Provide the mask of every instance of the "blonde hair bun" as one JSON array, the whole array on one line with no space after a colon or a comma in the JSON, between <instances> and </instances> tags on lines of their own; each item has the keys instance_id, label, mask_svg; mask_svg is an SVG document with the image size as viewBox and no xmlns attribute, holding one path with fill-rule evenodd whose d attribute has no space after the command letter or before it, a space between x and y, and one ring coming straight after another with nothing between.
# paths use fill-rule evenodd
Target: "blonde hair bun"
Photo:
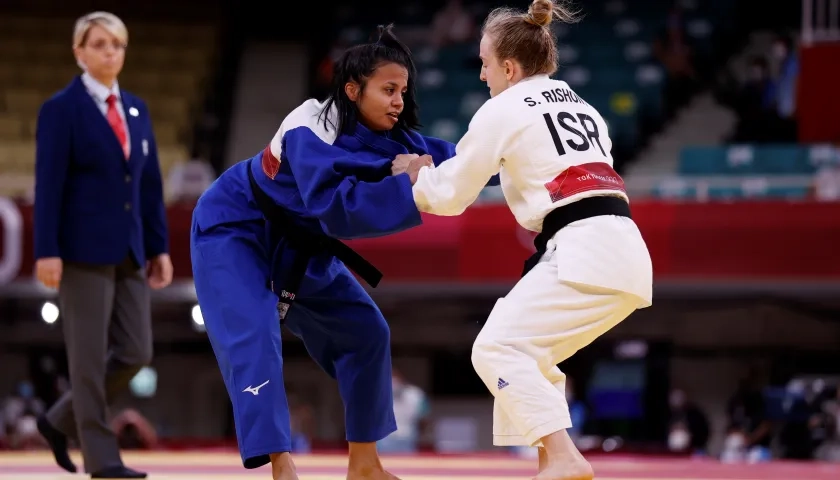
<instances>
[{"instance_id":1,"label":"blonde hair bun","mask_svg":"<svg viewBox=\"0 0 840 480\"><path fill-rule=\"evenodd\" d=\"M572 10L571 6L564 2L558 3L554 0L533 0L525 17L526 21L537 26L548 27L555 17L566 23L574 23L578 20L577 16L578 12Z\"/></svg>"}]
</instances>

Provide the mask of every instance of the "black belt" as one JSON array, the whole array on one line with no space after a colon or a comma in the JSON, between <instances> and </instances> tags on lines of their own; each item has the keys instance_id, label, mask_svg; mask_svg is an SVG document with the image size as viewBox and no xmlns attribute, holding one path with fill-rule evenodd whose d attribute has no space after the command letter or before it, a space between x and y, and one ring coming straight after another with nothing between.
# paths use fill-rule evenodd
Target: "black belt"
<instances>
[{"instance_id":1,"label":"black belt","mask_svg":"<svg viewBox=\"0 0 840 480\"><path fill-rule=\"evenodd\" d=\"M558 231L572 223L581 220L598 216L611 215L632 218L628 203L623 199L612 196L597 196L585 198L558 208L549 213L544 219L542 231L535 237L534 242L536 252L526 260L522 274L523 278L539 261L546 252L548 242Z\"/></svg>"},{"instance_id":2,"label":"black belt","mask_svg":"<svg viewBox=\"0 0 840 480\"><path fill-rule=\"evenodd\" d=\"M341 241L323 234L312 232L299 225L295 224L285 210L274 202L257 184L249 163L248 170L250 186L258 207L269 224L273 238L285 238L289 244L296 252L289 275L278 293L274 288L273 282L269 279L271 289L277 294L279 299L278 307L281 323L293 303L307 270L310 259L318 253L328 253L340 260L349 268L354 271L373 288L377 287L383 276L381 272L368 261Z\"/></svg>"}]
</instances>

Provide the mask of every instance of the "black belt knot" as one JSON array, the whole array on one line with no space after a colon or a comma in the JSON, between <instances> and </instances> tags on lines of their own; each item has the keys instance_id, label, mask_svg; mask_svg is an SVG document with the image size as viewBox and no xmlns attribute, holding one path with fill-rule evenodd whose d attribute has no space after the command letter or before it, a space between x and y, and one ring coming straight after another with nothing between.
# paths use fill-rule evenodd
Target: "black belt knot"
<instances>
[{"instance_id":1,"label":"black belt knot","mask_svg":"<svg viewBox=\"0 0 840 480\"><path fill-rule=\"evenodd\" d=\"M316 254L327 253L342 261L347 267L355 272L373 288L377 287L383 276L377 268L341 241L323 234L307 231L303 227L296 225L284 209L275 203L258 185L254 177L249 162L248 169L249 183L257 205L271 229L273 237L286 239L290 247L296 251L287 279L277 291L272 280L268 278L269 287L279 296L278 311L282 322L294 301L307 270L310 259Z\"/></svg>"}]
</instances>

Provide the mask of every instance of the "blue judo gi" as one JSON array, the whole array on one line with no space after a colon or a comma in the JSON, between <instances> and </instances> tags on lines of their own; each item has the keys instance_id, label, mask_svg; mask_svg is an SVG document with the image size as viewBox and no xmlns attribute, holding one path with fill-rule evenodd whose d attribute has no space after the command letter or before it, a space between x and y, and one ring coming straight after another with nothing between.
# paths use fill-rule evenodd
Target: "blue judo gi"
<instances>
[{"instance_id":1,"label":"blue judo gi","mask_svg":"<svg viewBox=\"0 0 840 480\"><path fill-rule=\"evenodd\" d=\"M335 238L348 239L387 235L420 225L422 219L415 205L408 175L391 176L390 165L396 154L430 154L436 164L454 156L454 144L397 129L385 134L375 133L358 124L353 135L337 135L334 128L327 129L318 117L322 104L310 99L288 115L266 151L235 165L222 174L200 198L194 211L191 232L191 254L195 286L206 329L232 402L238 443L244 468L256 468L269 462L268 454L291 451L290 421L282 371L281 325L278 319L278 296L300 254L285 234L302 231ZM302 339L309 354L329 376L336 378L345 407L347 440L353 442L377 442L396 430L393 408L389 328L380 311L344 263L328 252L317 252L310 256L301 285L296 288L294 302L283 321L292 333ZM279 231L264 219L248 181L252 181L293 219L296 227Z\"/></svg>"}]
</instances>

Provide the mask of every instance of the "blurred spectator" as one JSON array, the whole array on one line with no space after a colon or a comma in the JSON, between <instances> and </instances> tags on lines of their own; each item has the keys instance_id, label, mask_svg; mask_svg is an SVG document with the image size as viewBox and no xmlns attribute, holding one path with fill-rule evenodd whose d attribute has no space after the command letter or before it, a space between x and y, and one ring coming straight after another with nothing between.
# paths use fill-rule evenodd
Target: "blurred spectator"
<instances>
[{"instance_id":1,"label":"blurred spectator","mask_svg":"<svg viewBox=\"0 0 840 480\"><path fill-rule=\"evenodd\" d=\"M816 441L816 446L813 457L823 461L840 462L840 384L823 387L818 397L814 414L809 421L812 439Z\"/></svg>"},{"instance_id":2,"label":"blurred spectator","mask_svg":"<svg viewBox=\"0 0 840 480\"><path fill-rule=\"evenodd\" d=\"M799 61L795 43L792 37L785 35L780 35L775 41L772 48L772 59L775 73L774 80L774 90L776 111L779 119L779 123L776 133L778 142L795 142L797 138L797 123L795 119L796 107L797 84L799 68Z\"/></svg>"},{"instance_id":3,"label":"blurred spectator","mask_svg":"<svg viewBox=\"0 0 840 480\"><path fill-rule=\"evenodd\" d=\"M772 142L774 138L771 125L768 121L775 117L774 107L775 106L773 84L768 63L765 57L755 57L750 62L746 81L734 91L728 102L736 111L739 118L735 133L729 141L744 143Z\"/></svg>"},{"instance_id":4,"label":"blurred spectator","mask_svg":"<svg viewBox=\"0 0 840 480\"><path fill-rule=\"evenodd\" d=\"M816 446L811 431L810 423L816 410L812 391L806 387L806 382L799 380L791 380L784 390L784 397L781 399L784 423L779 433L779 445L781 449L783 458L792 459L806 459L811 457Z\"/></svg>"},{"instance_id":5,"label":"blurred spectator","mask_svg":"<svg viewBox=\"0 0 840 480\"><path fill-rule=\"evenodd\" d=\"M2 407L2 418L0 418L0 428L3 432L0 437L5 437L5 442L11 449L27 449L44 445L37 430L37 418L44 412L44 403L36 397L32 383L28 381L22 381L17 385L17 390L4 400Z\"/></svg>"},{"instance_id":6,"label":"blurred spectator","mask_svg":"<svg viewBox=\"0 0 840 480\"><path fill-rule=\"evenodd\" d=\"M665 103L666 117L670 118L681 107L686 104L694 91L697 80L696 72L692 63L692 52L685 39L685 31L680 7L674 5L667 19L665 32L654 42L654 53L665 69L668 77L665 88Z\"/></svg>"},{"instance_id":7,"label":"blurred spectator","mask_svg":"<svg viewBox=\"0 0 840 480\"><path fill-rule=\"evenodd\" d=\"M767 55L751 58L747 72L747 77L743 84L733 86L731 77L720 100L738 112L739 121L735 132L729 141L736 143L792 143L797 141L796 103L798 70L798 57L793 39L787 36L778 36Z\"/></svg>"},{"instance_id":8,"label":"blurred spectator","mask_svg":"<svg viewBox=\"0 0 840 480\"><path fill-rule=\"evenodd\" d=\"M394 404L394 410L397 426L397 431L380 441L377 446L380 452L386 453L412 453L418 451L419 441L425 427L429 412L429 404L425 393L418 387L407 382L399 371L394 369L392 373Z\"/></svg>"},{"instance_id":9,"label":"blurred spectator","mask_svg":"<svg viewBox=\"0 0 840 480\"><path fill-rule=\"evenodd\" d=\"M435 14L432 23L432 45L437 48L452 45L461 44L474 41L478 33L476 23L470 13L464 6L462 0L448 0L445 6Z\"/></svg>"},{"instance_id":10,"label":"blurred spectator","mask_svg":"<svg viewBox=\"0 0 840 480\"><path fill-rule=\"evenodd\" d=\"M111 420L111 428L117 437L120 448L125 449L149 449L154 448L157 444L157 434L154 428L151 424L144 416L134 409L127 409L122 411Z\"/></svg>"},{"instance_id":11,"label":"blurred spectator","mask_svg":"<svg viewBox=\"0 0 840 480\"><path fill-rule=\"evenodd\" d=\"M728 405L729 426L721 460L728 462L737 462L746 461L750 463L756 463L771 460L770 446L772 438L771 422L767 419L763 394L754 376L742 381Z\"/></svg>"},{"instance_id":12,"label":"blurred spectator","mask_svg":"<svg viewBox=\"0 0 840 480\"><path fill-rule=\"evenodd\" d=\"M814 195L816 200L823 201L840 201L840 165L836 164L827 164L818 168L814 178Z\"/></svg>"},{"instance_id":13,"label":"blurred spectator","mask_svg":"<svg viewBox=\"0 0 840 480\"><path fill-rule=\"evenodd\" d=\"M673 389L669 395L670 417L669 424L668 447L672 452L687 453L698 455L705 455L710 434L709 422L706 416L698 406L688 399L687 393L680 389Z\"/></svg>"},{"instance_id":14,"label":"blurred spectator","mask_svg":"<svg viewBox=\"0 0 840 480\"><path fill-rule=\"evenodd\" d=\"M812 194L812 199L819 201L840 201L840 141L835 145L827 145L819 155L821 158L815 162L816 172L813 177Z\"/></svg>"}]
</instances>

